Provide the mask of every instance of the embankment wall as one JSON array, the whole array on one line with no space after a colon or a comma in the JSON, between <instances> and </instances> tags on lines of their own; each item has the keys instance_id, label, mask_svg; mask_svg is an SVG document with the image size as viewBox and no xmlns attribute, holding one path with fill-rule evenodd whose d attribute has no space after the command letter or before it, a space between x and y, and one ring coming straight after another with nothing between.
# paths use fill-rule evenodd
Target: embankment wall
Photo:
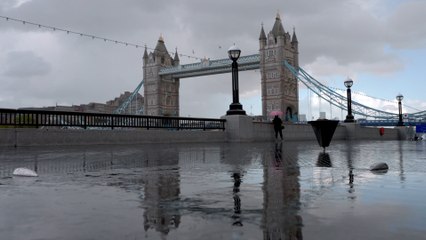
<instances>
[{"instance_id":1,"label":"embankment wall","mask_svg":"<svg viewBox=\"0 0 426 240\"><path fill-rule=\"evenodd\" d=\"M10 128L0 129L0 146L41 146L80 145L125 144L162 143L189 143L212 142L247 142L274 141L275 137L271 123L238 121L237 126L227 123L227 130L223 131L184 131L162 130L148 130L134 129L122 130L118 129L110 130L57 129L57 128L44 129L28 128ZM386 128L383 136L379 135L379 128L362 127L357 124L339 124L334 134L333 140L402 140L407 139L405 127L393 128ZM284 141L311 141L316 139L315 135L310 125L286 124L283 131Z\"/></svg>"},{"instance_id":2,"label":"embankment wall","mask_svg":"<svg viewBox=\"0 0 426 240\"><path fill-rule=\"evenodd\" d=\"M179 131L157 130L140 130L136 129L128 130L107 130L51 129L44 129L18 128L16 129L0 129L0 146L33 146L86 145L119 144L163 143L220 142L226 142L225 131Z\"/></svg>"}]
</instances>

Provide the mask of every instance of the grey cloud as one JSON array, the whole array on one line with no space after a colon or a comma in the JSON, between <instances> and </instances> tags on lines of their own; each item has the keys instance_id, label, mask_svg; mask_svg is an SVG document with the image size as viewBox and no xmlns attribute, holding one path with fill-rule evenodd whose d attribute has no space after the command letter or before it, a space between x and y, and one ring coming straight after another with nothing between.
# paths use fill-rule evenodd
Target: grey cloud
<instances>
[{"instance_id":1,"label":"grey cloud","mask_svg":"<svg viewBox=\"0 0 426 240\"><path fill-rule=\"evenodd\" d=\"M95 33L107 37L114 37L132 42L141 42L150 46L155 45L155 40L160 33L164 33L170 51L177 45L187 53L191 53L193 49L201 56L218 57L222 54L219 50L219 46L226 48L235 42L242 43L247 53L255 53L258 46L257 38L260 30L261 21L265 24L265 30L271 29L276 11L280 8L286 31L291 31L295 25L301 46L305 50L301 52L301 63L308 63L314 61L317 56L331 56L342 65L366 59L370 61L379 60L390 57L381 51L386 43L384 25L370 13L350 1L328 1L326 5L322 2L304 0L300 1L287 1L271 0L266 4L260 1L208 1L210 2L192 0L180 1L143 1L131 0L123 1L79 0L69 1L47 0L42 2L32 1L12 11L12 15L18 15L23 16L27 19L89 33ZM396 33L389 36L395 39L401 38L406 35ZM188 36L192 39L191 46L186 46ZM191 36L178 35L184 33ZM181 25L176 19L181 19Z\"/></svg>"},{"instance_id":2,"label":"grey cloud","mask_svg":"<svg viewBox=\"0 0 426 240\"><path fill-rule=\"evenodd\" d=\"M12 51L7 54L6 64L4 74L9 77L20 78L28 78L36 76L40 76L47 75L51 68L50 64L43 59L42 57L36 56L33 52L29 51Z\"/></svg>"},{"instance_id":3,"label":"grey cloud","mask_svg":"<svg viewBox=\"0 0 426 240\"><path fill-rule=\"evenodd\" d=\"M388 31L388 39L392 46L401 49L409 49L424 48L426 45L426 27L423 25L426 21L426 2L422 1L417 1L413 2L409 2L403 5L394 12L387 22L386 28Z\"/></svg>"},{"instance_id":4,"label":"grey cloud","mask_svg":"<svg viewBox=\"0 0 426 240\"><path fill-rule=\"evenodd\" d=\"M2 0L0 3L0 10L3 9L7 9L5 10L11 9L15 7L17 3L16 0Z\"/></svg>"},{"instance_id":5,"label":"grey cloud","mask_svg":"<svg viewBox=\"0 0 426 240\"><path fill-rule=\"evenodd\" d=\"M382 50L385 43L383 33L383 29L381 24L371 13L363 11L360 6L354 5L348 5L343 2L325 12L320 12L309 17L301 19L296 16L296 24L300 47L305 50L301 52L301 61L307 63L311 62L319 56L324 56L334 58L339 64L348 64L361 61L380 61L385 58L390 57L385 55Z\"/></svg>"},{"instance_id":6,"label":"grey cloud","mask_svg":"<svg viewBox=\"0 0 426 240\"><path fill-rule=\"evenodd\" d=\"M124 34L128 35L135 31L158 28L166 28L167 24L172 24L166 20L168 15L172 15L172 9L175 1L164 1L166 0L150 1L126 0L127 1L83 0L64 1L62 0L47 0L43 1L31 1L18 8L12 9L6 12L9 16L29 21L57 27L60 28L65 28L76 31L106 35L105 37L118 37ZM12 27L24 30L33 30L19 24Z\"/></svg>"}]
</instances>

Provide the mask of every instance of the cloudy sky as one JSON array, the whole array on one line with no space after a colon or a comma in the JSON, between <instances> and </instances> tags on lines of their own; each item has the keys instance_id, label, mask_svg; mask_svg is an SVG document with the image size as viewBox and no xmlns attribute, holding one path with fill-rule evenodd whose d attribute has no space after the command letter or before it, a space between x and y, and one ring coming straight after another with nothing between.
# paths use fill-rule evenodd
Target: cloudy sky
<instances>
[{"instance_id":1,"label":"cloudy sky","mask_svg":"<svg viewBox=\"0 0 426 240\"><path fill-rule=\"evenodd\" d=\"M240 47L243 55L258 53L260 27L263 22L266 33L271 30L276 14L280 13L286 31L291 31L295 27L299 42L300 65L313 76L331 87L342 89L344 80L349 77L354 80L354 99L376 108L397 112L396 95L400 93L404 95L404 112L414 112L426 109L425 65L426 47L426 0L325 0L321 1L303 0L218 0L212 1L188 0L0 0L0 15L60 28L154 48L161 33L169 51L174 52L176 47L181 54L214 59L227 57L226 50L234 43ZM142 79L142 61L143 49L37 27L0 18L0 108L81 104L92 102L105 102L118 96L125 91L133 91ZM231 74L181 79L181 116L218 117L224 114L232 101ZM260 75L258 71L240 72L240 101L249 114L261 114L260 91ZM300 112L307 114L308 118L318 117L320 111L327 112L327 117L339 117L346 115L308 93L301 85L300 90ZM191 63L199 60L181 55L181 63Z\"/></svg>"}]
</instances>

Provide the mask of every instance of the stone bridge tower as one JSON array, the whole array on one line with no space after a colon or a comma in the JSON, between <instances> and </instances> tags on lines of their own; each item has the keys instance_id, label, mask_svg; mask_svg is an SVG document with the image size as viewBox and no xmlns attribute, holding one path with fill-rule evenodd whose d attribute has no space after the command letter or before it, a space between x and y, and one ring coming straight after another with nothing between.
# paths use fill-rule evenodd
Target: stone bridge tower
<instances>
[{"instance_id":1,"label":"stone bridge tower","mask_svg":"<svg viewBox=\"0 0 426 240\"><path fill-rule=\"evenodd\" d=\"M262 104L262 115L265 117L270 117L270 112L276 110L284 112L283 121L297 121L299 109L298 98L298 82L296 78L283 64L285 59L291 65L297 68L299 66L298 55L298 43L294 28L292 36L284 30L279 13L277 14L274 25L271 31L266 35L262 25L259 39L260 45L260 62L261 82Z\"/></svg>"},{"instance_id":2,"label":"stone bridge tower","mask_svg":"<svg viewBox=\"0 0 426 240\"><path fill-rule=\"evenodd\" d=\"M166 48L163 37L161 35L154 50L148 54L146 47L144 52L143 59L144 90L144 115L169 116L179 116L179 79L172 78L172 75L159 75L160 69L163 67L175 66L179 65L179 58L176 50L174 58L170 56Z\"/></svg>"}]
</instances>

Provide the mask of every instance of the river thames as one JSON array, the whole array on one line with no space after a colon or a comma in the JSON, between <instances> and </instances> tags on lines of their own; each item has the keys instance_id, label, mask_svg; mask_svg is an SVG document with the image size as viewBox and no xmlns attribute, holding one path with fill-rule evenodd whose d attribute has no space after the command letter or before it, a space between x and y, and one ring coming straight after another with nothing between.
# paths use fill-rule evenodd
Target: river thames
<instances>
[{"instance_id":1,"label":"river thames","mask_svg":"<svg viewBox=\"0 0 426 240\"><path fill-rule=\"evenodd\" d=\"M302 142L171 144L118 145L112 146L0 148L0 239L12 240L17 239L184 239L319 239L423 239L426 234L426 141L333 141L324 153L317 142ZM13 169L24 166L36 171L40 177L22 177L12 176ZM369 172L370 164L385 162L390 166L387 172Z\"/></svg>"}]
</instances>

